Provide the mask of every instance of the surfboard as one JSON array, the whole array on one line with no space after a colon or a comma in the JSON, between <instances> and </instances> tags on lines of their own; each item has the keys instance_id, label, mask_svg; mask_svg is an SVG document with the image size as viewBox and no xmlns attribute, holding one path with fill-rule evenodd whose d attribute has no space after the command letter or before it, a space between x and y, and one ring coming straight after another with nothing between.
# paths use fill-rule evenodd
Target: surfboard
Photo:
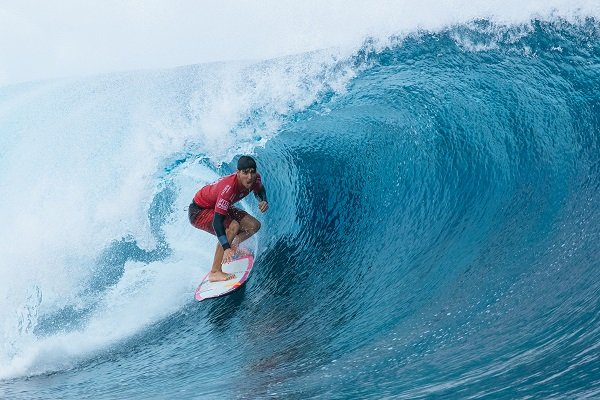
<instances>
[{"instance_id":1,"label":"surfboard","mask_svg":"<svg viewBox=\"0 0 600 400\"><path fill-rule=\"evenodd\" d=\"M235 259L231 262L223 265L222 270L226 273L230 273L235 275L235 278L226 281L212 282L208 280L209 273L207 273L196 290L195 295L195 299L198 301L223 296L232 292L240 288L246 281L252 269L254 260L252 255L248 255Z\"/></svg>"}]
</instances>

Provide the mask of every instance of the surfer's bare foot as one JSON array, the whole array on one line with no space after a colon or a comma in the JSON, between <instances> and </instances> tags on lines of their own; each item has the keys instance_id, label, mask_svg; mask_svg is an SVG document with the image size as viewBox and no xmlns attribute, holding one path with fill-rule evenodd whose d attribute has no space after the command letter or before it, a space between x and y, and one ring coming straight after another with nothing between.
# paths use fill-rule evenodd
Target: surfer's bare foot
<instances>
[{"instance_id":1,"label":"surfer's bare foot","mask_svg":"<svg viewBox=\"0 0 600 400\"><path fill-rule=\"evenodd\" d=\"M224 281L232 279L236 276L235 275L222 272L223 271L214 271L216 272L211 271L209 274L208 279L211 282Z\"/></svg>"}]
</instances>

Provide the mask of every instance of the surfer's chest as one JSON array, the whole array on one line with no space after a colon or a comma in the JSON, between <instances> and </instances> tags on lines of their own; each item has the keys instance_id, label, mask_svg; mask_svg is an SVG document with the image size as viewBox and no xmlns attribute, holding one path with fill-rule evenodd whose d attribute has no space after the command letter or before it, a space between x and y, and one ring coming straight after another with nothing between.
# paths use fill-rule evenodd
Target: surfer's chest
<instances>
[{"instance_id":1,"label":"surfer's chest","mask_svg":"<svg viewBox=\"0 0 600 400\"><path fill-rule=\"evenodd\" d=\"M250 190L246 189L244 189L239 192L233 195L232 202L236 202L242 199L247 196L250 192Z\"/></svg>"}]
</instances>

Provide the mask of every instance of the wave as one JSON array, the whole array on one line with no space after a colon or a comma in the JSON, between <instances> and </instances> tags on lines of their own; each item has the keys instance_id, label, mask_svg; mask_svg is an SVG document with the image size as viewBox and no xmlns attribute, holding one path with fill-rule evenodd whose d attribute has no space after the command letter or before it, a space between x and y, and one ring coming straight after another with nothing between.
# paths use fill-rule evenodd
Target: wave
<instances>
[{"instance_id":1,"label":"wave","mask_svg":"<svg viewBox=\"0 0 600 400\"><path fill-rule=\"evenodd\" d=\"M223 63L4 87L0 94L1 139L0 174L3 189L1 287L0 389L13 396L36 394L28 382L56 372L74 379L92 379L77 393L109 397L119 383L113 369L140 383L117 390L123 397L159 396L174 388L211 397L323 396L328 397L525 396L592 396L598 389L595 349L598 341L599 201L600 174L599 25L592 17L574 22L561 19L506 26L484 19L435 31L392 36L385 44L373 39L349 55L339 50L324 50L267 61ZM193 302L193 289L210 262L215 240L189 227L183 210L197 188L232 169L236 154L255 153L272 203L257 241L257 268L245 289L206 307ZM240 378L245 385L231 385L220 376ZM244 204L254 214L255 204L249 201Z\"/></svg>"}]
</instances>

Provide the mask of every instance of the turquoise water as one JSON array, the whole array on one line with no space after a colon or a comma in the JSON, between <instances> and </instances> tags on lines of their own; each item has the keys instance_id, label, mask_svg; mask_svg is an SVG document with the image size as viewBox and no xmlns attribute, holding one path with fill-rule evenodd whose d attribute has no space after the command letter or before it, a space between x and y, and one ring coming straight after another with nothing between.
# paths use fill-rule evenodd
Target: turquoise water
<instances>
[{"instance_id":1,"label":"turquoise water","mask_svg":"<svg viewBox=\"0 0 600 400\"><path fill-rule=\"evenodd\" d=\"M214 64L8 86L0 89L0 172L3 206L1 307L0 396L13 399L92 398L592 398L600 396L599 328L600 260L600 25L592 18L575 23L558 20L503 27L486 20L391 39L388 48L366 44L350 56L332 56L324 51L267 61ZM246 287L223 299L196 303L193 291L210 264L215 240L189 226L184 209L198 187L232 170L236 155L253 152L269 193L270 211L260 217L263 227L256 241L256 265ZM254 199L243 204L258 216Z\"/></svg>"}]
</instances>

